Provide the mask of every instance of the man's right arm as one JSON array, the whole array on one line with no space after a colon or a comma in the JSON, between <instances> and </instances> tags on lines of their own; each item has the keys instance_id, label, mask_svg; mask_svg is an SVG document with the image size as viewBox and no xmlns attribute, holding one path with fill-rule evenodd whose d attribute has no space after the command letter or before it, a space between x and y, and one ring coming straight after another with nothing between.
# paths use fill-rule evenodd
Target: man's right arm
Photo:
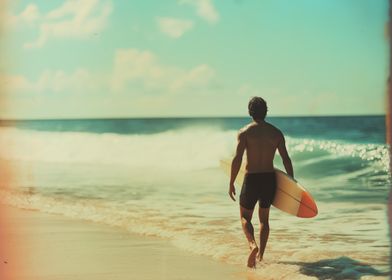
<instances>
[{"instance_id":1,"label":"man's right arm","mask_svg":"<svg viewBox=\"0 0 392 280\"><path fill-rule=\"evenodd\" d=\"M283 162L283 164L288 175L290 175L293 179L294 177L294 175L292 163L287 151L285 141L283 134L281 134L281 138L278 145L278 150Z\"/></svg>"},{"instance_id":2,"label":"man's right arm","mask_svg":"<svg viewBox=\"0 0 392 280\"><path fill-rule=\"evenodd\" d=\"M233 201L235 201L234 194L235 196L235 188L234 183L240 169L244 152L246 148L246 138L245 133L244 131L240 131L238 135L238 142L236 150L236 153L232 161L231 168L230 184L229 189L229 194Z\"/></svg>"}]
</instances>

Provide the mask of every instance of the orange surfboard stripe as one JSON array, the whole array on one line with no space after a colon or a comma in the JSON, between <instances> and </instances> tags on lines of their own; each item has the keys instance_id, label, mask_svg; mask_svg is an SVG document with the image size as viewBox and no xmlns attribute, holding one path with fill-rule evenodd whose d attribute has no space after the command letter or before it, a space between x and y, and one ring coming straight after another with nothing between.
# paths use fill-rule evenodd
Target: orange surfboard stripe
<instances>
[{"instance_id":1,"label":"orange surfboard stripe","mask_svg":"<svg viewBox=\"0 0 392 280\"><path fill-rule=\"evenodd\" d=\"M316 216L318 212L317 207L315 202L308 192L303 192L302 195L299 210L298 208L298 213L297 215L298 217L309 218Z\"/></svg>"}]
</instances>

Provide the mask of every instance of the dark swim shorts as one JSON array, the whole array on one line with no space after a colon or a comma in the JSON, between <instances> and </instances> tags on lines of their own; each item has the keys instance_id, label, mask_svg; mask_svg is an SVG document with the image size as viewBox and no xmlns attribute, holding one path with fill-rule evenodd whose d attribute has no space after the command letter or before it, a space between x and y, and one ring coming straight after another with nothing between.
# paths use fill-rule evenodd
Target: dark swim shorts
<instances>
[{"instance_id":1,"label":"dark swim shorts","mask_svg":"<svg viewBox=\"0 0 392 280\"><path fill-rule=\"evenodd\" d=\"M264 173L250 173L246 174L244 180L240 196L240 205L247 209L253 210L258 200L259 202L259 208L269 208L273 202L276 190L276 177L275 172L266 172Z\"/></svg>"}]
</instances>

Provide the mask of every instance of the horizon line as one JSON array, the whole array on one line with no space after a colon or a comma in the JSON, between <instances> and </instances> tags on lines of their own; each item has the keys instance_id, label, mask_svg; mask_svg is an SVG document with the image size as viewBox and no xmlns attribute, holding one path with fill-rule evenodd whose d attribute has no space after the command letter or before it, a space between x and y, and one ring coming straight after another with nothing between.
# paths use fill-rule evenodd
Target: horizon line
<instances>
[{"instance_id":1,"label":"horizon line","mask_svg":"<svg viewBox=\"0 0 392 280\"><path fill-rule=\"evenodd\" d=\"M161 116L163 117L155 116L149 116L127 117L92 117L70 118L9 118L0 118L0 122L25 121L56 121L89 120L109 120L142 119L208 119L231 118L252 118L248 115L235 116ZM265 118L317 118L340 117L379 117L386 116L386 112L381 114L367 114L359 115L361 114L347 115L276 115L268 116Z\"/></svg>"}]
</instances>

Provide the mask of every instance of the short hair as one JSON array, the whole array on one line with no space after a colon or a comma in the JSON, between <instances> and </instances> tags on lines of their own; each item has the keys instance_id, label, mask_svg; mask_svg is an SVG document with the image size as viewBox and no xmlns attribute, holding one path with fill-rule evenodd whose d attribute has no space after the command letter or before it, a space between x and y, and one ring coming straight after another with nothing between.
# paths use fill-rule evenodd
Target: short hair
<instances>
[{"instance_id":1,"label":"short hair","mask_svg":"<svg viewBox=\"0 0 392 280\"><path fill-rule=\"evenodd\" d=\"M267 104L265 100L263 98L259 97L252 97L250 101L249 102L248 107L249 115L255 120L259 120L257 119L264 120L267 113Z\"/></svg>"}]
</instances>

